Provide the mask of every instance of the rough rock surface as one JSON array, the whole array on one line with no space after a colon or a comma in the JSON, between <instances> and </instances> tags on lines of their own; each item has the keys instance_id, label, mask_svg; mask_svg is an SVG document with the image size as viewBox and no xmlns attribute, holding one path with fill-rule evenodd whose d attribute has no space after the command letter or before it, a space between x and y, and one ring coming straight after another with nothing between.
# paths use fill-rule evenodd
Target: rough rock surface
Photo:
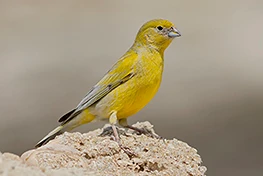
<instances>
[{"instance_id":1,"label":"rough rock surface","mask_svg":"<svg viewBox=\"0 0 263 176\"><path fill-rule=\"evenodd\" d=\"M124 146L129 148L136 156L131 157L124 153L115 141L113 141L111 136L99 137L98 135L103 131L100 129L85 134L77 133L65 133L57 137L44 146L37 149L31 150L24 153L21 158L13 154L8 153L0 154L0 175L7 176L15 176L20 175L25 176L55 176L86 175L90 175L94 176L99 175L137 175L141 176L146 175L165 175L169 176L173 175L188 176L201 176L205 175L206 167L201 165L201 159L196 150L185 143L177 140L156 139L148 137L144 135L137 135L132 131L128 130L125 135L121 135L121 141ZM153 126L148 122L134 124L139 128L144 127L153 131Z\"/></svg>"}]
</instances>

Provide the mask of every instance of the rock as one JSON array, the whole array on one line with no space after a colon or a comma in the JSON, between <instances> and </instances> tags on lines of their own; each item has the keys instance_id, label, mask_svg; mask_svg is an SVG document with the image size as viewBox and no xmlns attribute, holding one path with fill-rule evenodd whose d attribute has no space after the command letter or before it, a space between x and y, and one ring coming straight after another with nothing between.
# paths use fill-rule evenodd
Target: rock
<instances>
[{"instance_id":1,"label":"rock","mask_svg":"<svg viewBox=\"0 0 263 176\"><path fill-rule=\"evenodd\" d=\"M0 175L7 176L46 176L46 174L42 172L39 168L30 167L25 164L19 156L13 154L7 153L1 154L0 152Z\"/></svg>"},{"instance_id":2,"label":"rock","mask_svg":"<svg viewBox=\"0 0 263 176\"><path fill-rule=\"evenodd\" d=\"M23 154L21 158L15 155L6 153L0 155L0 173L8 173L5 175L25 175L32 176L36 175L45 176L52 176L89 175L136 175L140 176L145 175L160 175L201 176L205 175L206 167L200 165L202 164L200 156L197 154L197 150L189 146L185 143L175 139L171 140L150 138L144 135L138 135L129 129L126 133L128 135L121 135L121 141L123 145L137 155L129 157L118 145L115 141L113 141L111 136L99 137L98 135L103 131L99 129L83 134L77 132L73 133L64 133L40 148L28 151ZM148 122L134 124L137 127L145 127L153 132L153 126Z\"/></svg>"}]
</instances>

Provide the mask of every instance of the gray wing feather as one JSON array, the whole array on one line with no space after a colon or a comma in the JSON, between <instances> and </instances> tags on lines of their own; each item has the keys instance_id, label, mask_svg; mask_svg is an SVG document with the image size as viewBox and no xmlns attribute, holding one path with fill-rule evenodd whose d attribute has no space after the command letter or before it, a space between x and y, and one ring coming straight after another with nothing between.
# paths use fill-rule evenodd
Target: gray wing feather
<instances>
[{"instance_id":1,"label":"gray wing feather","mask_svg":"<svg viewBox=\"0 0 263 176\"><path fill-rule=\"evenodd\" d=\"M134 75L135 74L131 73L127 75L122 79L115 82L107 85L106 86L102 86L98 85L93 88L83 99L79 104L77 107L77 110L83 110L91 106L105 96L110 92L120 85L131 79Z\"/></svg>"}]
</instances>

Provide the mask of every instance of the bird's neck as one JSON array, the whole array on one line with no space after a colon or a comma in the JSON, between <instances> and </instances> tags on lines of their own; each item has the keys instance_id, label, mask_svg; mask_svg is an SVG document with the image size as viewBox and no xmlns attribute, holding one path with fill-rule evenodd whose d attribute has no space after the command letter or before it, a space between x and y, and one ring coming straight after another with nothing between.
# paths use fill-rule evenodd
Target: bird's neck
<instances>
[{"instance_id":1,"label":"bird's neck","mask_svg":"<svg viewBox=\"0 0 263 176\"><path fill-rule=\"evenodd\" d=\"M158 47L155 45L151 43L143 44L145 43L136 42L132 45L131 50L132 50L138 53L142 51L142 50L146 51L145 50L151 53L158 54L163 58L164 52L165 49Z\"/></svg>"}]
</instances>

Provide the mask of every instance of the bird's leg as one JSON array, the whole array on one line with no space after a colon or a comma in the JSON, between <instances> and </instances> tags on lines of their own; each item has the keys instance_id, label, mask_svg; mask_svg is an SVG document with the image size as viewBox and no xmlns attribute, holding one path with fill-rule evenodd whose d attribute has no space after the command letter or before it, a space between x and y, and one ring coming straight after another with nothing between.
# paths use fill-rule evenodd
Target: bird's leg
<instances>
[{"instance_id":1,"label":"bird's leg","mask_svg":"<svg viewBox=\"0 0 263 176\"><path fill-rule=\"evenodd\" d=\"M109 119L109 121L111 125L113 133L114 139L118 144L121 149L130 157L135 156L135 155L132 151L131 152L129 148L122 146L122 143L121 145L119 134L117 128L116 130L117 117L117 113L115 110L111 115Z\"/></svg>"},{"instance_id":2,"label":"bird's leg","mask_svg":"<svg viewBox=\"0 0 263 176\"><path fill-rule=\"evenodd\" d=\"M117 118L117 113L115 110L111 115L109 119L109 121L111 125L113 131L114 139L117 143L120 143L120 140L118 132L116 128Z\"/></svg>"},{"instance_id":3,"label":"bird's leg","mask_svg":"<svg viewBox=\"0 0 263 176\"><path fill-rule=\"evenodd\" d=\"M154 134L153 132L146 128L140 128L134 127L130 125L128 125L127 120L128 119L121 119L120 118L119 123L122 127L131 129L135 131L140 134L143 134L150 137L158 139L162 139L162 137L157 135L158 134Z\"/></svg>"}]
</instances>

